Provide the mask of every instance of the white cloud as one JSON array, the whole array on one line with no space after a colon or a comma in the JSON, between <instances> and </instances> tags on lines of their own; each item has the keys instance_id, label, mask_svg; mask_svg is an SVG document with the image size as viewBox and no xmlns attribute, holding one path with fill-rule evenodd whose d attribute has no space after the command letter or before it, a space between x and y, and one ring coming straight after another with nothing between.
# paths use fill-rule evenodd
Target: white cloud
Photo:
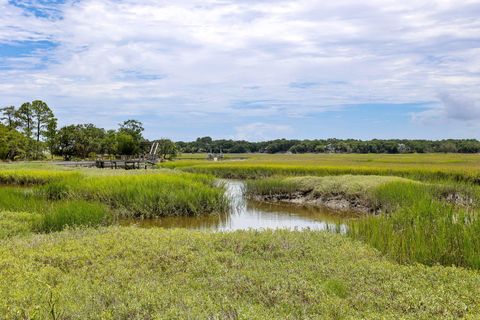
<instances>
[{"instance_id":1,"label":"white cloud","mask_svg":"<svg viewBox=\"0 0 480 320\"><path fill-rule=\"evenodd\" d=\"M5 0L0 0L0 44L45 40L54 42L56 47L34 51L27 55L0 59L0 66L5 70L0 77L0 94L7 103L19 103L32 97L42 97L66 117L64 123L72 120L67 116L84 108L89 110L88 116L100 111L118 114L147 114L157 116L199 114L229 117L255 117L260 122L275 114L296 117L310 113L336 109L343 105L371 103L410 103L422 101L436 101L445 104L444 98L438 98L437 92L457 92L468 97L480 87L480 5L479 1L373 0L363 4L353 0L325 1L301 0L262 1L218 0L189 1L73 0L61 5L26 0L46 14L38 16ZM447 118L460 119L465 112L456 113L446 107L430 111L444 113ZM262 106L255 108L238 107L237 101L266 101ZM319 83L307 88L294 87L290 83Z\"/></svg>"},{"instance_id":2,"label":"white cloud","mask_svg":"<svg viewBox=\"0 0 480 320\"><path fill-rule=\"evenodd\" d=\"M440 105L431 108L421 112L415 113L412 116L414 121L426 122L449 121L453 120L463 122L478 122L480 119L480 95L466 95L458 94L444 93L439 95Z\"/></svg>"},{"instance_id":3,"label":"white cloud","mask_svg":"<svg viewBox=\"0 0 480 320\"><path fill-rule=\"evenodd\" d=\"M284 138L293 132L292 128L288 125L284 125L272 124L257 122L258 123L253 123L235 127L235 133L234 139L252 141L262 141L275 139L280 138Z\"/></svg>"}]
</instances>

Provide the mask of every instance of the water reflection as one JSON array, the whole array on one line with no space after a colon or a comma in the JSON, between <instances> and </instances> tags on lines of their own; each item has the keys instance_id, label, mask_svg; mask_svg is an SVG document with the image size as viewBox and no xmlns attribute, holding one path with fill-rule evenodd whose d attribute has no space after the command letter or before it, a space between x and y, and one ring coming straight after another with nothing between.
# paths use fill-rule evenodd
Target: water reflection
<instances>
[{"instance_id":1,"label":"water reflection","mask_svg":"<svg viewBox=\"0 0 480 320\"><path fill-rule=\"evenodd\" d=\"M230 201L230 208L229 213L218 215L210 215L198 217L168 217L156 219L141 220L135 219L127 219L120 222L123 225L135 224L142 227L184 228L197 230L228 231L252 229L293 229L334 230L344 233L346 230L345 220L354 217L350 215L326 209L301 206L286 204L275 204L260 202L246 200L244 194L244 184L240 181L225 181L226 194Z\"/></svg>"}]
</instances>

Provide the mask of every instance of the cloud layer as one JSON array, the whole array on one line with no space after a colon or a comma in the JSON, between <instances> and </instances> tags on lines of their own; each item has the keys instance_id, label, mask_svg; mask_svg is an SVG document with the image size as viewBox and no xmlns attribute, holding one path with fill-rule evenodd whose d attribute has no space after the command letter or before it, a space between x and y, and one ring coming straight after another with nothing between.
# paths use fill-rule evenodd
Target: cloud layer
<instances>
[{"instance_id":1,"label":"cloud layer","mask_svg":"<svg viewBox=\"0 0 480 320\"><path fill-rule=\"evenodd\" d=\"M147 117L154 133L153 120L168 118L187 122L232 119L232 136L262 123L262 128L281 128L281 124L269 123L271 118L280 115L295 118L332 110L339 110L353 104L382 103L386 104L433 103L430 109L413 115L418 119L453 119L461 121L479 117L480 77L480 1L412 1L375 0L360 4L354 0L324 1L289 0L239 1L230 0L176 1L129 1L85 0L60 2L56 1L0 1L0 95L6 104L17 104L27 99L42 98L51 104L65 123L76 121L95 122L100 125L112 125L121 117Z\"/></svg>"}]
</instances>

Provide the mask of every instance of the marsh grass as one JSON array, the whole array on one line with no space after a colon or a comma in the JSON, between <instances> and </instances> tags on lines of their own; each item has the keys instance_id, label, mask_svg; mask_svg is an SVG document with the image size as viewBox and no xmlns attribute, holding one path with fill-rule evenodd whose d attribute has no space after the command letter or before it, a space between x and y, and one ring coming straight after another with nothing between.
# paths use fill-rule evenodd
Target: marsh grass
<instances>
[{"instance_id":1,"label":"marsh grass","mask_svg":"<svg viewBox=\"0 0 480 320\"><path fill-rule=\"evenodd\" d=\"M210 174L223 178L244 179L258 179L275 176L302 176L311 175L320 176L343 175L369 175L398 176L411 179L426 181L433 181L446 180L473 183L480 183L480 158L476 155L446 154L407 154L397 155L375 154L305 154L299 155L277 154L273 155L265 154L245 154L238 156L245 157L244 161L229 161L215 162L203 160L181 160L159 164L165 168L175 168L183 171Z\"/></svg>"},{"instance_id":2,"label":"marsh grass","mask_svg":"<svg viewBox=\"0 0 480 320\"><path fill-rule=\"evenodd\" d=\"M105 206L99 203L92 203L84 201L75 201L71 202L62 203L56 206L50 211L44 214L43 218L37 229L42 232L49 232L60 231L68 227L91 227L105 224L109 213Z\"/></svg>"},{"instance_id":3,"label":"marsh grass","mask_svg":"<svg viewBox=\"0 0 480 320\"><path fill-rule=\"evenodd\" d=\"M474 208L459 207L437 198L436 193L441 187L432 187L427 185L398 182L384 185L376 189L374 193L375 201L383 205L389 214L357 220L351 223L349 227L349 236L364 241L398 261L405 263L418 262L430 265L438 264L447 265L453 265L480 269L480 221L478 211Z\"/></svg>"},{"instance_id":4,"label":"marsh grass","mask_svg":"<svg viewBox=\"0 0 480 320\"><path fill-rule=\"evenodd\" d=\"M44 169L31 169L27 168L17 169L4 169L0 167L0 184L13 185L35 185L44 184L52 181L56 181L68 178L79 176L78 172L60 170Z\"/></svg>"},{"instance_id":5,"label":"marsh grass","mask_svg":"<svg viewBox=\"0 0 480 320\"><path fill-rule=\"evenodd\" d=\"M181 215L194 216L215 213L223 213L229 208L222 188L215 187L213 178L203 175L171 173L161 173L157 174L100 176L85 177L81 179L66 179L62 181L49 183L40 189L47 199L61 199L65 198L93 200L102 202L115 209L118 214L125 217L139 217L146 218Z\"/></svg>"},{"instance_id":6,"label":"marsh grass","mask_svg":"<svg viewBox=\"0 0 480 320\"><path fill-rule=\"evenodd\" d=\"M30 232L49 232L62 230L67 227L94 226L108 224L111 215L106 207L100 203L96 202L88 202L81 200L69 199L54 201L44 198L35 191L30 188L1 187L0 190L0 224L0 237L8 235L24 234Z\"/></svg>"},{"instance_id":7,"label":"marsh grass","mask_svg":"<svg viewBox=\"0 0 480 320\"><path fill-rule=\"evenodd\" d=\"M415 183L414 181L398 177L380 176L343 175L345 176L328 176L322 177L314 176L292 177L278 177L263 179L246 180L246 192L248 196L278 196L281 198L286 198L300 196L306 196L311 199L321 198L325 199L334 198L340 198L355 201L360 201L373 210L382 207L382 203L373 192L380 186L391 182L400 181Z\"/></svg>"}]
</instances>

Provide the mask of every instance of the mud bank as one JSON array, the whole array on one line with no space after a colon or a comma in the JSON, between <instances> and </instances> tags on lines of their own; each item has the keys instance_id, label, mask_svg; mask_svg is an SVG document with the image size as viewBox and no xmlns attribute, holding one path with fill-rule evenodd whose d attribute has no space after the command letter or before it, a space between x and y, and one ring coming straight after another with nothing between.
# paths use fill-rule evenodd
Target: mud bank
<instances>
[{"instance_id":1,"label":"mud bank","mask_svg":"<svg viewBox=\"0 0 480 320\"><path fill-rule=\"evenodd\" d=\"M362 214L380 214L382 209L377 207L365 200L357 198L349 198L344 195L338 194L340 195L319 196L301 193L269 195L253 195L248 198L257 201L261 201L275 203L286 203L311 206L323 207L334 210L344 212L354 212Z\"/></svg>"}]
</instances>

